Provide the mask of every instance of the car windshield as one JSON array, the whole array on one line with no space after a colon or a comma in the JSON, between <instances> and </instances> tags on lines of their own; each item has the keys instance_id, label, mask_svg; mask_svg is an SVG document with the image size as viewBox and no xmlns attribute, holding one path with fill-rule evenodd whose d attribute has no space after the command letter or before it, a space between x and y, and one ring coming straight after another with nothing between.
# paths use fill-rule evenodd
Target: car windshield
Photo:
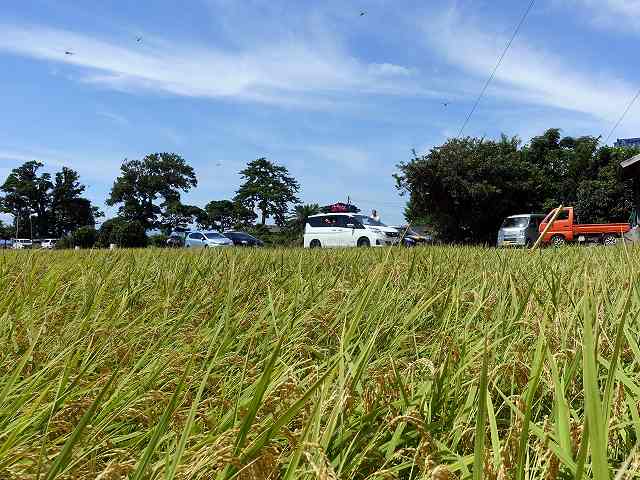
<instances>
[{"instance_id":1,"label":"car windshield","mask_svg":"<svg viewBox=\"0 0 640 480\"><path fill-rule=\"evenodd\" d=\"M355 218L361 223L364 225L369 226L373 226L382 227L386 226L385 224L370 217L363 215L359 215L354 217Z\"/></svg>"},{"instance_id":2,"label":"car windshield","mask_svg":"<svg viewBox=\"0 0 640 480\"><path fill-rule=\"evenodd\" d=\"M218 233L213 232L210 232L205 234L205 236L209 239L218 239L225 238L224 236Z\"/></svg>"},{"instance_id":3,"label":"car windshield","mask_svg":"<svg viewBox=\"0 0 640 480\"><path fill-rule=\"evenodd\" d=\"M529 217L510 217L505 219L502 225L502 228L523 228L528 226L529 222Z\"/></svg>"}]
</instances>

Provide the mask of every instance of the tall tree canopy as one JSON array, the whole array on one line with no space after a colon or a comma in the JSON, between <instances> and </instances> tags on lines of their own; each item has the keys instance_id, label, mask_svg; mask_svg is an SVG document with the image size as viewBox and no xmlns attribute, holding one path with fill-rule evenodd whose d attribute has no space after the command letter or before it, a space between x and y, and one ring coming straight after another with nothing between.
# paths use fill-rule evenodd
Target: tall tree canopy
<instances>
[{"instance_id":1,"label":"tall tree canopy","mask_svg":"<svg viewBox=\"0 0 640 480\"><path fill-rule=\"evenodd\" d=\"M12 170L0 189L4 194L0 200L0 210L14 216L14 228L18 228L17 237L29 237L33 226L33 235L37 237L60 236L82 226L91 226L95 224L95 217L101 215L98 209L92 206L89 200L80 196L86 188L80 184L78 172L65 167L55 175L55 183L51 181L51 175L47 173L37 174L44 164L36 161L30 161Z\"/></svg>"},{"instance_id":2,"label":"tall tree canopy","mask_svg":"<svg viewBox=\"0 0 640 480\"><path fill-rule=\"evenodd\" d=\"M261 214L261 224L265 225L267 217L272 217L277 225L283 226L286 222L286 216L291 204L301 203L296 194L300 191L299 183L289 173L286 167L273 163L265 158L260 158L247 164L247 167L239 173L244 180L233 200L241 203L251 210L258 209Z\"/></svg>"},{"instance_id":3,"label":"tall tree canopy","mask_svg":"<svg viewBox=\"0 0 640 480\"><path fill-rule=\"evenodd\" d=\"M51 233L58 237L69 233L80 227L87 227L94 226L96 218L103 216L103 213L97 207L93 206L89 200L80 196L87 188L79 182L79 173L69 168L63 167L61 171L55 174L55 182L52 189L51 198L52 218Z\"/></svg>"},{"instance_id":4,"label":"tall tree canopy","mask_svg":"<svg viewBox=\"0 0 640 480\"><path fill-rule=\"evenodd\" d=\"M42 162L30 161L12 170L0 189L4 194L0 204L3 212L11 214L14 218L14 228L17 223L19 237L31 237L31 226L35 236L47 236L49 228L49 210L51 203L50 191L53 186L50 174L46 173L39 175L38 172L43 166Z\"/></svg>"},{"instance_id":5,"label":"tall tree canopy","mask_svg":"<svg viewBox=\"0 0 640 480\"><path fill-rule=\"evenodd\" d=\"M410 195L405 215L409 221L429 221L442 239L448 241L493 243L500 224L505 216L522 213L544 213L561 203L574 206L581 222L608 221L626 221L631 207L631 187L619 177L619 162L635 154L635 150L598 147L598 139L593 137L561 137L559 129L549 129L543 135L533 138L527 145L521 146L517 137L508 138L504 135L497 141L475 138L451 139L422 156L415 156L409 162L401 163L396 178L398 189Z\"/></svg>"},{"instance_id":6,"label":"tall tree canopy","mask_svg":"<svg viewBox=\"0 0 640 480\"><path fill-rule=\"evenodd\" d=\"M199 223L201 218L206 214L201 208L196 206L183 204L179 201L168 203L162 212L161 221L161 229L166 235L170 235L175 230L180 229L184 230L190 225L197 222Z\"/></svg>"},{"instance_id":7,"label":"tall tree canopy","mask_svg":"<svg viewBox=\"0 0 640 480\"><path fill-rule=\"evenodd\" d=\"M175 205L180 202L182 192L186 192L197 185L196 175L192 167L188 165L182 157L174 153L154 153L146 156L141 160L130 160L122 163L120 176L116 178L107 201L107 205L119 205L119 216L127 220L139 222L146 229L162 226L162 216L167 214L169 207L175 209Z\"/></svg>"},{"instance_id":8,"label":"tall tree canopy","mask_svg":"<svg viewBox=\"0 0 640 480\"><path fill-rule=\"evenodd\" d=\"M204 208L204 216L197 221L205 228L223 231L233 228L245 228L252 224L256 217L256 215L253 211L237 201L225 200L210 201Z\"/></svg>"}]
</instances>

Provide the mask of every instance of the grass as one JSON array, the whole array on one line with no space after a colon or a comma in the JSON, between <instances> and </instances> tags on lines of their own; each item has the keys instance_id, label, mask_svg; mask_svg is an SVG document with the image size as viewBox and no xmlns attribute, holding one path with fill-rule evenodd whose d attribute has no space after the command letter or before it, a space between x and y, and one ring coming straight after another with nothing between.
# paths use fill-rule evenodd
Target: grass
<instances>
[{"instance_id":1,"label":"grass","mask_svg":"<svg viewBox=\"0 0 640 480\"><path fill-rule=\"evenodd\" d=\"M535 252L456 247L429 247L420 249L286 250L1 252L0 257L0 455L0 479L100 478L163 479L492 479L640 478L640 353L639 334L640 290L638 250L621 248L568 248Z\"/></svg>"}]
</instances>

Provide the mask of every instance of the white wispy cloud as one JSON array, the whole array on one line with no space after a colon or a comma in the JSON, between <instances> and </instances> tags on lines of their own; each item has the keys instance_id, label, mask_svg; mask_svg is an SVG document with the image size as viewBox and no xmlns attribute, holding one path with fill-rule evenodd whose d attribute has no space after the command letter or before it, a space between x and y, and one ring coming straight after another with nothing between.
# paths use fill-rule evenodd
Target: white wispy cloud
<instances>
[{"instance_id":1,"label":"white wispy cloud","mask_svg":"<svg viewBox=\"0 0 640 480\"><path fill-rule=\"evenodd\" d=\"M98 110L96 113L97 115L108 119L119 125L124 126L128 126L130 123L127 118L122 115L112 112L104 110Z\"/></svg>"},{"instance_id":2,"label":"white wispy cloud","mask_svg":"<svg viewBox=\"0 0 640 480\"><path fill-rule=\"evenodd\" d=\"M505 98L512 102L531 103L587 114L607 124L617 119L635 93L635 89L631 84L614 73L595 70L593 66L581 68L545 49L531 43L521 34L515 41L497 72L488 95ZM497 36L485 21L481 29L475 21L462 16L456 8L451 8L438 17L431 17L424 25L425 37L428 45L449 63L478 78L478 90L493 69L498 57L507 41L507 37ZM624 123L640 128L640 117L636 111L631 111Z\"/></svg>"},{"instance_id":3,"label":"white wispy cloud","mask_svg":"<svg viewBox=\"0 0 640 480\"><path fill-rule=\"evenodd\" d=\"M343 93L416 94L422 91L412 77L410 68L389 63L366 63L333 44L306 38L296 40L276 38L272 41L251 46L225 50L214 46L172 42L145 37L145 43L132 45L120 45L110 41L75 32L35 25L24 26L0 23L0 50L16 54L78 67L81 80L115 89L132 90L149 90L182 96L224 98L290 105L314 105Z\"/></svg>"},{"instance_id":4,"label":"white wispy cloud","mask_svg":"<svg viewBox=\"0 0 640 480\"><path fill-rule=\"evenodd\" d=\"M319 145L306 147L303 149L320 158L324 161L342 168L346 168L352 172L357 173L362 173L371 169L372 165L372 160L370 154L363 149L355 146L345 145Z\"/></svg>"},{"instance_id":5,"label":"white wispy cloud","mask_svg":"<svg viewBox=\"0 0 640 480\"><path fill-rule=\"evenodd\" d=\"M575 12L580 12L593 24L600 27L617 31L632 31L640 34L640 0L571 0L570 3ZM556 0L559 5L566 8L567 4L566 0L563 2Z\"/></svg>"}]
</instances>

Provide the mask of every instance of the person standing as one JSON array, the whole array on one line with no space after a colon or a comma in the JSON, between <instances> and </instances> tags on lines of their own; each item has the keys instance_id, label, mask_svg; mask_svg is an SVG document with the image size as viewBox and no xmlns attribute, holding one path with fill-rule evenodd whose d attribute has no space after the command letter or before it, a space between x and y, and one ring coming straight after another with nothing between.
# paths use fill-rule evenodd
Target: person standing
<instances>
[{"instance_id":1,"label":"person standing","mask_svg":"<svg viewBox=\"0 0 640 480\"><path fill-rule=\"evenodd\" d=\"M380 222L380 217L377 211L378 210L373 209L371 215L371 216L376 222Z\"/></svg>"}]
</instances>

